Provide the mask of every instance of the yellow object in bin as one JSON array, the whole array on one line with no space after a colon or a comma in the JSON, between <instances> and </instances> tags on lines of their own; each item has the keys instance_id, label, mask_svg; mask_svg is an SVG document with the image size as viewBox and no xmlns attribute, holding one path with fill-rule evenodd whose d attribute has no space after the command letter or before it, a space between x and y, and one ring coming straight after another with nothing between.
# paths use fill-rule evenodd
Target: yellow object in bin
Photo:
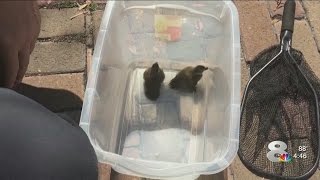
<instances>
[{"instance_id":1,"label":"yellow object in bin","mask_svg":"<svg viewBox=\"0 0 320 180\"><path fill-rule=\"evenodd\" d=\"M180 39L181 37L181 32L182 20L181 16L171 15L155 15L154 28L155 26L155 36L160 39L162 40L171 41L176 41Z\"/></svg>"}]
</instances>

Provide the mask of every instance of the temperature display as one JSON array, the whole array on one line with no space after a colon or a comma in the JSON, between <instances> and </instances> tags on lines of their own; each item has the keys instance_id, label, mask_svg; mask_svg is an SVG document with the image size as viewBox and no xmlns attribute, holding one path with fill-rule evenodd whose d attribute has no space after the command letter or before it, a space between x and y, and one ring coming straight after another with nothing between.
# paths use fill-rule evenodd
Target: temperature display
<instances>
[{"instance_id":1,"label":"temperature display","mask_svg":"<svg viewBox=\"0 0 320 180\"><path fill-rule=\"evenodd\" d=\"M267 157L270 161L275 162L291 162L292 160L292 158L297 159L306 159L307 157L307 151L308 147L304 145L300 145L292 157L287 151L286 153L287 145L287 144L281 141L272 141L268 146L269 152L267 153Z\"/></svg>"}]
</instances>

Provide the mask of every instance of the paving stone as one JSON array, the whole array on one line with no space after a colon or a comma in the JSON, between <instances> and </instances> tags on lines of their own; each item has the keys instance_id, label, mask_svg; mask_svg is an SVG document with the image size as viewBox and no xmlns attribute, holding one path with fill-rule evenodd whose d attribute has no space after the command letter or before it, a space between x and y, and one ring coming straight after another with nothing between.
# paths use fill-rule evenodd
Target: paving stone
<instances>
[{"instance_id":1,"label":"paving stone","mask_svg":"<svg viewBox=\"0 0 320 180\"><path fill-rule=\"evenodd\" d=\"M86 67L87 71L86 70L87 79L90 75L91 77L90 72L91 68L92 60L93 51L92 48L88 48L87 51L87 59L86 57L87 65L86 64L87 69Z\"/></svg>"},{"instance_id":2,"label":"paving stone","mask_svg":"<svg viewBox=\"0 0 320 180\"><path fill-rule=\"evenodd\" d=\"M207 175L202 175L196 180L228 180L228 178L232 178L233 177L229 174L228 173L229 168L226 168L225 170L215 174Z\"/></svg>"},{"instance_id":3,"label":"paving stone","mask_svg":"<svg viewBox=\"0 0 320 180\"><path fill-rule=\"evenodd\" d=\"M275 34L274 34L272 25L270 17L268 10L266 1L242 1L238 0L234 1L239 13L239 19L241 35L242 46L244 50L246 61L250 62L256 55L264 49L276 43L277 43ZM259 14L259 16L256 15Z\"/></svg>"},{"instance_id":4,"label":"paving stone","mask_svg":"<svg viewBox=\"0 0 320 180\"><path fill-rule=\"evenodd\" d=\"M270 0L272 1L267 1L269 5L269 11L272 18L282 19L283 11L284 7L283 6L286 1L287 0L282 0L281 3L281 4L277 9L277 1L275 0ZM301 3L302 2L296 1L295 19L304 19L305 17L305 12Z\"/></svg>"},{"instance_id":5,"label":"paving stone","mask_svg":"<svg viewBox=\"0 0 320 180\"><path fill-rule=\"evenodd\" d=\"M138 177L131 176L123 174L121 174L117 172L112 169L111 174L111 175L110 179L113 180L142 180L142 178Z\"/></svg>"},{"instance_id":6,"label":"paving stone","mask_svg":"<svg viewBox=\"0 0 320 180\"><path fill-rule=\"evenodd\" d=\"M93 40L93 30L94 26L93 28L92 16L91 14L87 14L85 18L86 18L86 43L87 47L92 48L93 48L94 43Z\"/></svg>"},{"instance_id":7,"label":"paving stone","mask_svg":"<svg viewBox=\"0 0 320 180\"><path fill-rule=\"evenodd\" d=\"M70 17L78 13L77 8L67 8L65 9L40 9L41 17L41 29L40 31L39 38L45 38L57 36L67 35L74 34L83 33L85 32L84 21L84 17L85 16L81 15L77 17L70 21Z\"/></svg>"},{"instance_id":8,"label":"paving stone","mask_svg":"<svg viewBox=\"0 0 320 180\"><path fill-rule=\"evenodd\" d=\"M249 66L246 62L244 58L243 53L241 53L241 60L240 58L241 62L241 98L245 89L245 87L247 84L250 78Z\"/></svg>"},{"instance_id":9,"label":"paving stone","mask_svg":"<svg viewBox=\"0 0 320 180\"><path fill-rule=\"evenodd\" d=\"M303 1L303 4L307 12L307 14L309 21L314 33L318 48L319 53L320 51L320 16L320 1Z\"/></svg>"},{"instance_id":10,"label":"paving stone","mask_svg":"<svg viewBox=\"0 0 320 180\"><path fill-rule=\"evenodd\" d=\"M86 48L84 44L77 42L68 43L66 42L40 42L37 43L33 52L30 58L30 62L28 67L27 74L58 73L73 72L77 72L85 70L86 52Z\"/></svg>"},{"instance_id":11,"label":"paving stone","mask_svg":"<svg viewBox=\"0 0 320 180\"><path fill-rule=\"evenodd\" d=\"M308 24L305 20L301 21L296 21L294 26L293 41L292 47L301 51L303 54L306 60L312 69L319 78L320 76L320 55L317 49L315 41L312 34L311 29ZM282 22L281 21L277 23L276 22L275 26L278 32L278 38L280 31Z\"/></svg>"},{"instance_id":12,"label":"paving stone","mask_svg":"<svg viewBox=\"0 0 320 180\"><path fill-rule=\"evenodd\" d=\"M104 164L98 163L99 179L100 180L110 180L111 172L111 166Z\"/></svg>"},{"instance_id":13,"label":"paving stone","mask_svg":"<svg viewBox=\"0 0 320 180\"><path fill-rule=\"evenodd\" d=\"M238 156L237 155L230 167L233 175L233 178L236 180L253 180L262 179L261 177L257 176L247 169L242 163Z\"/></svg>"},{"instance_id":14,"label":"paving stone","mask_svg":"<svg viewBox=\"0 0 320 180\"><path fill-rule=\"evenodd\" d=\"M103 14L103 11L98 11L94 12L92 16L93 16L93 33L94 43L96 42L97 34L98 36L99 29Z\"/></svg>"},{"instance_id":15,"label":"paving stone","mask_svg":"<svg viewBox=\"0 0 320 180\"><path fill-rule=\"evenodd\" d=\"M59 112L67 110L81 109L82 105L84 92L83 77L83 73L75 73L73 74L61 74L42 76L37 76L25 77L23 80L23 84L19 87L17 91L22 94L36 101L46 107L50 110L55 112Z\"/></svg>"},{"instance_id":16,"label":"paving stone","mask_svg":"<svg viewBox=\"0 0 320 180\"><path fill-rule=\"evenodd\" d=\"M320 178L320 171L318 170L317 170L314 175L309 179L312 180L319 180Z\"/></svg>"}]
</instances>

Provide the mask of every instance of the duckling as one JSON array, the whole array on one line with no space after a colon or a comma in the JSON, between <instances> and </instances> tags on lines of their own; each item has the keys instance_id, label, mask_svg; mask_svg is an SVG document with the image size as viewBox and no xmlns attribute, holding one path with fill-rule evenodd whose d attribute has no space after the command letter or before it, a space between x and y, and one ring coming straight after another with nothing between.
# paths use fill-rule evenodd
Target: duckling
<instances>
[{"instance_id":1,"label":"duckling","mask_svg":"<svg viewBox=\"0 0 320 180\"><path fill-rule=\"evenodd\" d=\"M165 78L165 75L163 71L159 66L157 62L150 67L151 68L146 69L143 75L144 81L144 91L147 98L153 101L157 100L160 95L160 89L163 82Z\"/></svg>"},{"instance_id":2,"label":"duckling","mask_svg":"<svg viewBox=\"0 0 320 180\"><path fill-rule=\"evenodd\" d=\"M183 69L170 81L169 86L172 90L173 89L184 92L191 93L196 92L196 86L198 82L202 77L203 72L209 68L201 65L197 65L199 66L193 67L189 66Z\"/></svg>"}]
</instances>

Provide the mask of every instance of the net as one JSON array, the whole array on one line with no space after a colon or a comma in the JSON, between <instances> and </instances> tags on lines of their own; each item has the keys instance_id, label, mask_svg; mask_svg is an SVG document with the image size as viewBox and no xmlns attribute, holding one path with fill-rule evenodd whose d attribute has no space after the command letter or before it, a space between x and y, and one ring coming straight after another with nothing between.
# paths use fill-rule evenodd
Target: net
<instances>
[{"instance_id":1,"label":"net","mask_svg":"<svg viewBox=\"0 0 320 180\"><path fill-rule=\"evenodd\" d=\"M247 94L243 104L240 125L240 137L239 156L245 166L256 174L265 177L289 178L292 177L304 177L311 176L317 168L319 153L319 139L317 109L317 102L311 87L293 63L291 59L283 52L277 59L252 80L247 89ZM320 81L305 60L303 54L299 51L292 48L291 51L292 56L299 66L303 73L312 85L320 98ZM257 72L280 52L280 45L275 45L258 54L254 60L250 65L250 77L254 76Z\"/></svg>"}]
</instances>

